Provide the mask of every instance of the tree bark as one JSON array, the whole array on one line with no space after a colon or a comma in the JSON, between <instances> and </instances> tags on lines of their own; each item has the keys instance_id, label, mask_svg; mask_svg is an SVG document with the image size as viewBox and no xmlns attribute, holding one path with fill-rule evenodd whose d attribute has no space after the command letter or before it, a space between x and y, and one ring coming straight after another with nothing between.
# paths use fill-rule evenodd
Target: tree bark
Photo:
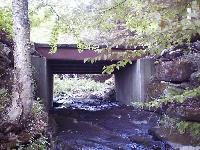
<instances>
[{"instance_id":1,"label":"tree bark","mask_svg":"<svg viewBox=\"0 0 200 150\"><path fill-rule=\"evenodd\" d=\"M12 105L8 112L7 119L9 122L14 123L22 123L26 120L29 115L31 111L33 100L33 84L32 73L30 49L31 49L30 42L30 26L28 16L28 0L13 0L12 3L13 20L13 24L14 50L14 79L13 90L12 101Z\"/></svg>"}]
</instances>

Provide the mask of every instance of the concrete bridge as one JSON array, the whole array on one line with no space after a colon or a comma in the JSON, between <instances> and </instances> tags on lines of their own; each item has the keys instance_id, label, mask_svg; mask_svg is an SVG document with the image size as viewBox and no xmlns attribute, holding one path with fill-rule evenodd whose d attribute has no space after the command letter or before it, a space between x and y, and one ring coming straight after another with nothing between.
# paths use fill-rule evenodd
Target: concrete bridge
<instances>
[{"instance_id":1,"label":"concrete bridge","mask_svg":"<svg viewBox=\"0 0 200 150\"><path fill-rule=\"evenodd\" d=\"M50 49L50 46L46 44L35 44L35 48L37 52L38 52L40 56L33 56L32 61L34 68L34 76L37 86L36 95L42 99L43 99L48 109L51 109L53 106L53 74L101 74L104 66L112 64L120 59L114 56L111 58L105 60L104 58L92 64L90 63L84 63L84 58L93 58L101 55L92 50L85 50L80 54L76 45L58 45L58 49L56 53L53 54L49 53ZM143 58L136 60L133 59L133 63L130 65L128 65L124 68L114 72L115 77L116 93L116 97L119 102L123 104L129 105L135 101L145 101L147 98L146 92L148 83L149 83L151 77L154 72L154 67L152 59ZM123 52L128 49L122 48L113 48L112 51L115 52Z\"/></svg>"}]
</instances>

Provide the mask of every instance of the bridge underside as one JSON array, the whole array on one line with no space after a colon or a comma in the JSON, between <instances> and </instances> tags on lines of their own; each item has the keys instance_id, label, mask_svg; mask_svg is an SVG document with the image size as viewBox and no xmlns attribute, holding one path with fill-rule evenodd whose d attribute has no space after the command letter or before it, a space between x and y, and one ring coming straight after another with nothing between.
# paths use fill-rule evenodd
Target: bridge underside
<instances>
[{"instance_id":1,"label":"bridge underside","mask_svg":"<svg viewBox=\"0 0 200 150\"><path fill-rule=\"evenodd\" d=\"M47 61L48 65L49 71L53 73L54 74L102 74L103 67L111 64L115 62L107 61L99 61L92 64L90 63L84 63L84 61L80 60L49 60Z\"/></svg>"}]
</instances>

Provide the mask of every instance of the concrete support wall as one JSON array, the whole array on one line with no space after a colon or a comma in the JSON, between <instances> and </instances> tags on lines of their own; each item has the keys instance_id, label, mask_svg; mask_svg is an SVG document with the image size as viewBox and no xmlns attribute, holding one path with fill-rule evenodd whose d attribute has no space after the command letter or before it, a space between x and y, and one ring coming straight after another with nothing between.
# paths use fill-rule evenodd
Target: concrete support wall
<instances>
[{"instance_id":1,"label":"concrete support wall","mask_svg":"<svg viewBox=\"0 0 200 150\"><path fill-rule=\"evenodd\" d=\"M48 80L47 86L48 84L47 88L48 92L48 105L49 111L52 111L53 109L53 86L54 80L53 73L50 67L51 66L47 66L48 79L47 82Z\"/></svg>"},{"instance_id":2,"label":"concrete support wall","mask_svg":"<svg viewBox=\"0 0 200 150\"><path fill-rule=\"evenodd\" d=\"M116 95L117 101L118 101L122 104L130 105L132 102L143 101L147 100L147 85L149 84L151 76L154 74L154 67L153 60L148 58L142 58L144 59L140 59L135 62L133 62L133 64L126 67L116 73L115 74Z\"/></svg>"},{"instance_id":3,"label":"concrete support wall","mask_svg":"<svg viewBox=\"0 0 200 150\"><path fill-rule=\"evenodd\" d=\"M37 99L38 98L39 98L43 100L45 105L47 109L49 109L48 92L49 94L48 89L48 78L47 67L47 63L46 58L42 57L32 56L32 60L33 72L33 76L36 89L35 94Z\"/></svg>"}]
</instances>

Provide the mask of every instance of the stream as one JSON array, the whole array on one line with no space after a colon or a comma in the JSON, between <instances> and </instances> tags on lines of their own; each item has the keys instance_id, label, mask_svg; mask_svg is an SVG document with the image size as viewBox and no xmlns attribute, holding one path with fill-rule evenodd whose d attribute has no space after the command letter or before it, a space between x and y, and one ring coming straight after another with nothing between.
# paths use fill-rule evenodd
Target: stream
<instances>
[{"instance_id":1,"label":"stream","mask_svg":"<svg viewBox=\"0 0 200 150\"><path fill-rule=\"evenodd\" d=\"M158 114L151 112L134 109L133 107L129 106L121 106L115 102L101 101L97 99L68 99L65 104L61 105L60 104L55 108L52 116L54 117L56 124L56 130L53 136L53 150L171 150L172 148L167 144L163 141L156 139L151 132L151 128L157 125L160 116Z\"/></svg>"}]
</instances>

